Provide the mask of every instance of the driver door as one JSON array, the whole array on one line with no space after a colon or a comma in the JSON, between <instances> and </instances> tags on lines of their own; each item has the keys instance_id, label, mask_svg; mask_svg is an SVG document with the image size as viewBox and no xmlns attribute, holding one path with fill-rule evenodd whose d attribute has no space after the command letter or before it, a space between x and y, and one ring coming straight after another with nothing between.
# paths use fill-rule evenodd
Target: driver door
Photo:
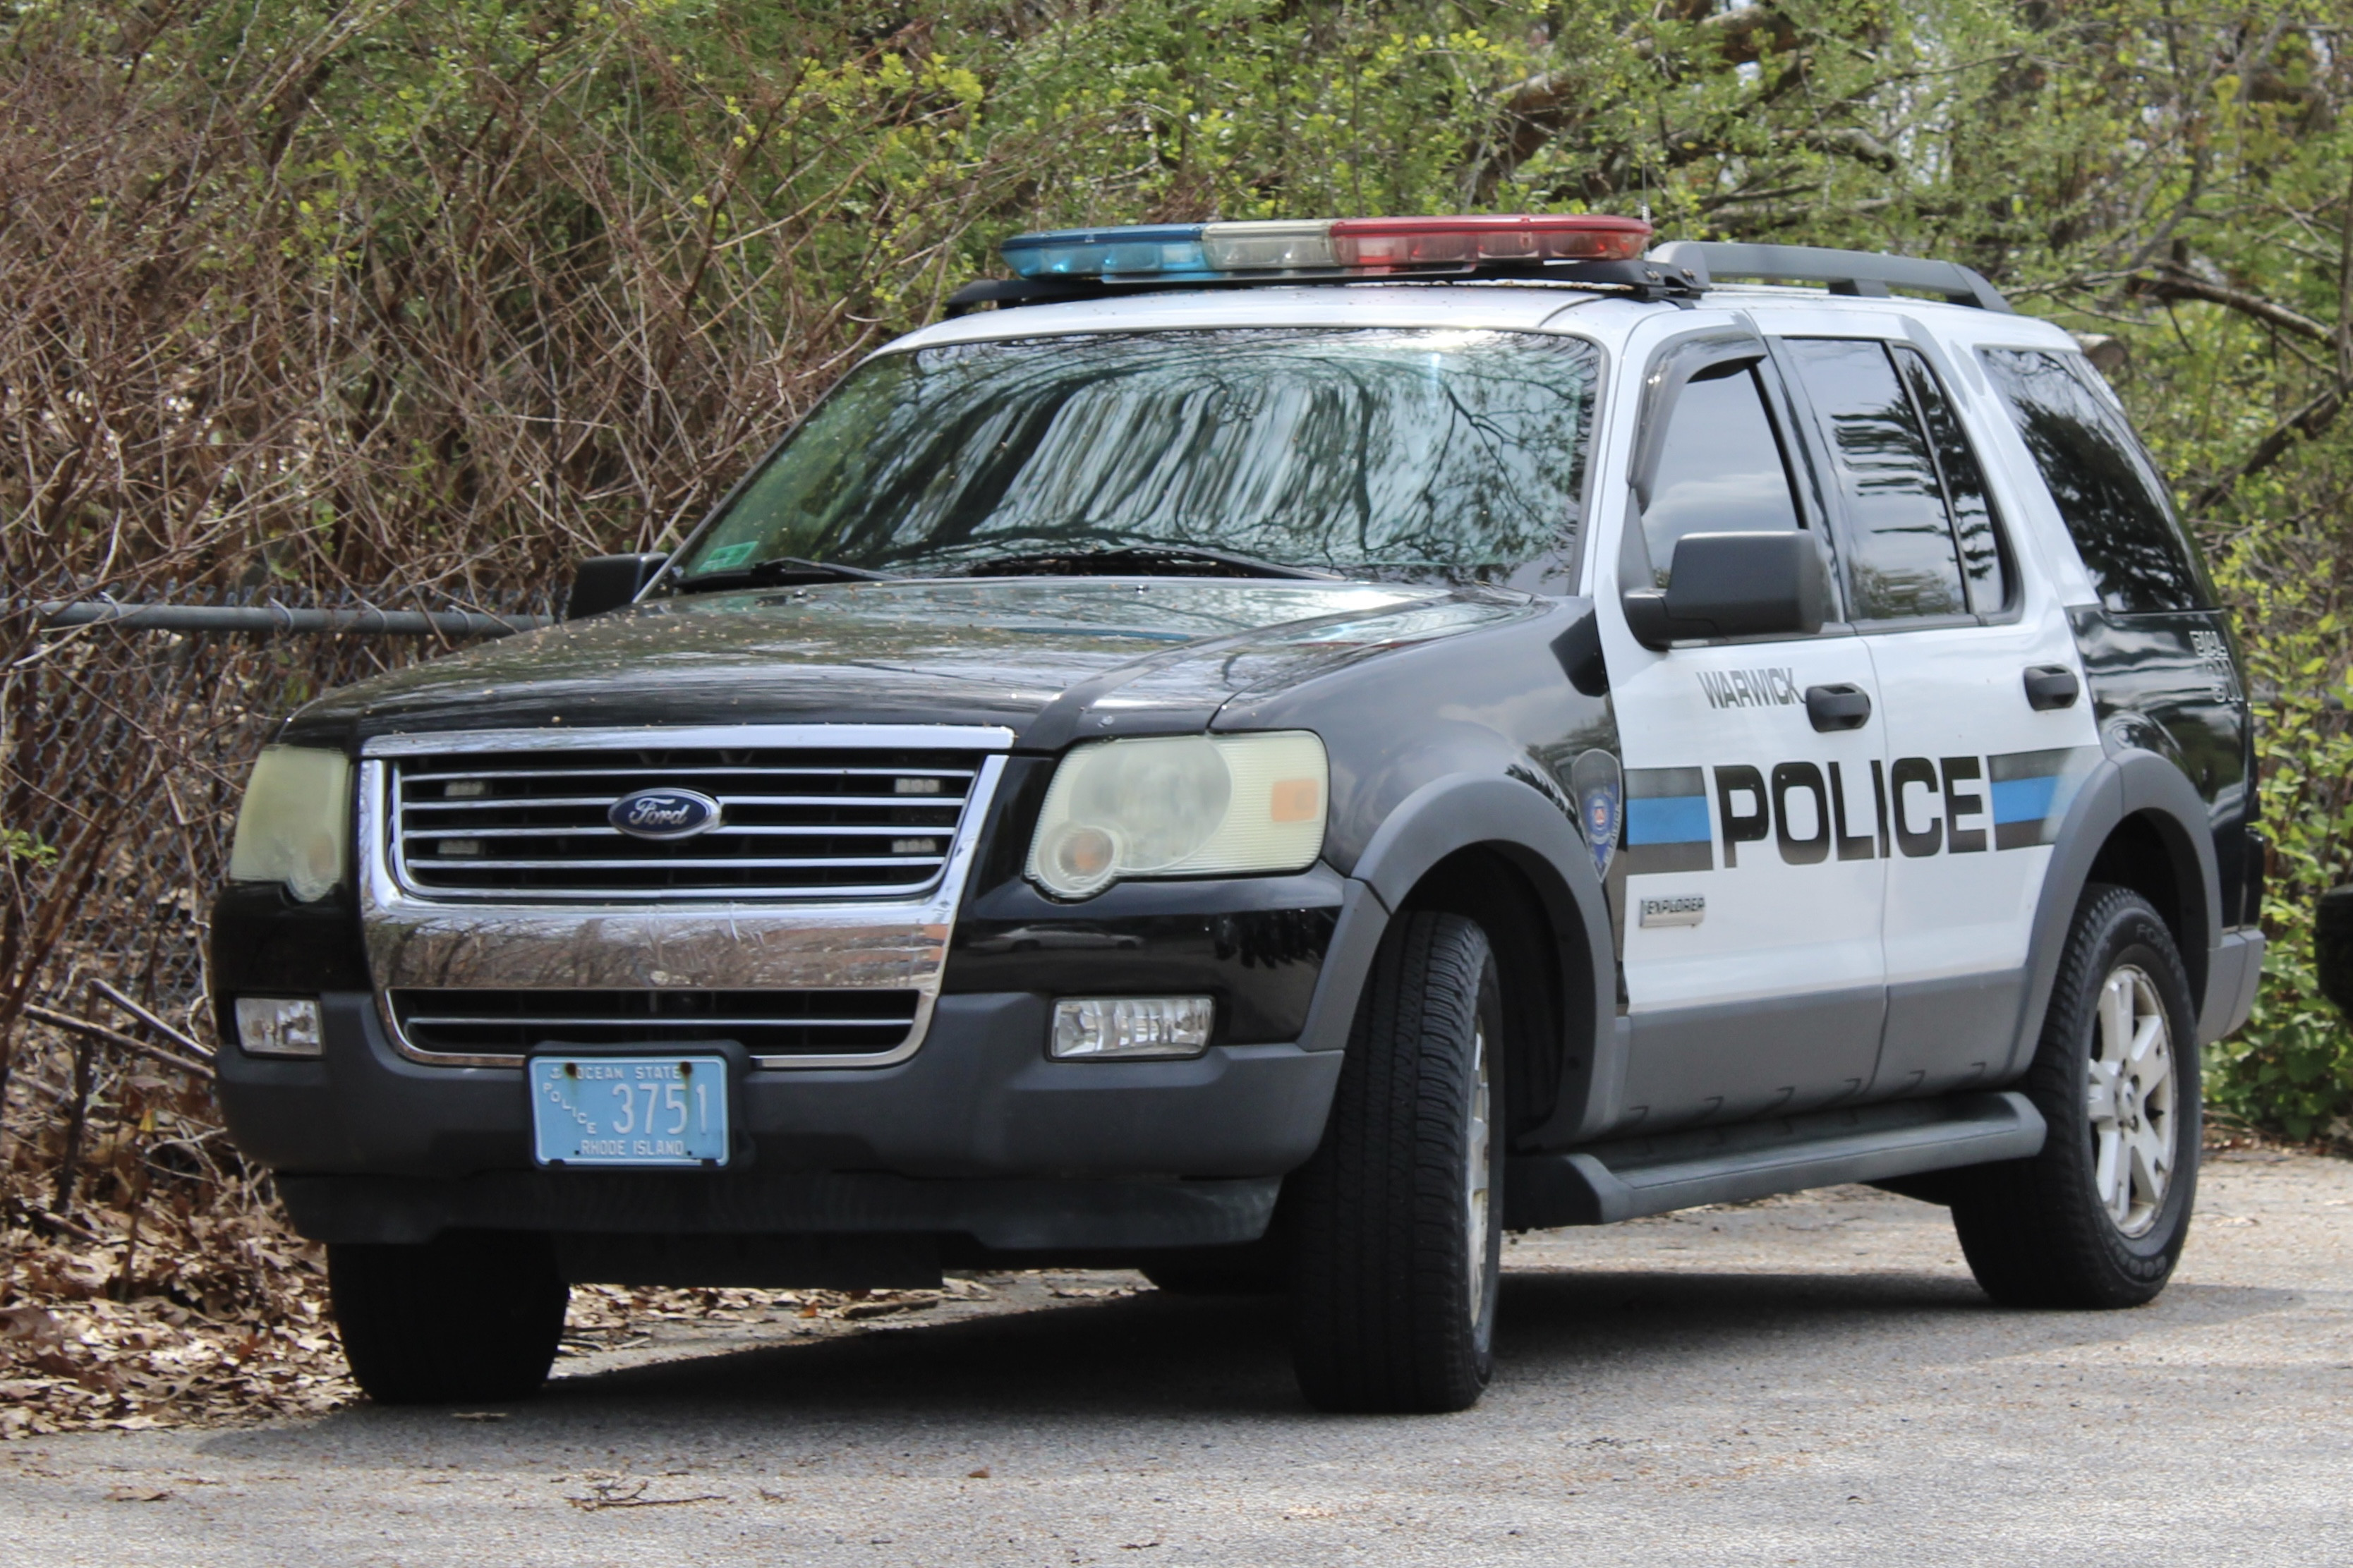
<instances>
[{"instance_id":1,"label":"driver door","mask_svg":"<svg viewBox=\"0 0 2353 1568\"><path fill-rule=\"evenodd\" d=\"M1646 648L1628 627L1619 594L1669 580L1677 541L1687 533L1800 530L1827 542L1820 487L1765 342L1743 328L1685 332L1661 346L1649 362L1620 534L1596 590L1625 765L1624 988L1631 1037L1620 1126L1644 1130L1815 1108L1861 1094L1872 1079L1884 1013L1885 783L1875 675L1864 644L1841 622L1813 634L1694 640Z\"/></svg>"}]
</instances>

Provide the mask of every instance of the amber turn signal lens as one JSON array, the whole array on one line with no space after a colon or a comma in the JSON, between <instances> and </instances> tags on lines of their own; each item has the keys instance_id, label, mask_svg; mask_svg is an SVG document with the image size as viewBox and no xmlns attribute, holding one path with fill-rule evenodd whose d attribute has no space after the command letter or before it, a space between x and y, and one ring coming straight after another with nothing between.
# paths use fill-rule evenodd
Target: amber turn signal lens
<instances>
[{"instance_id":1,"label":"amber turn signal lens","mask_svg":"<svg viewBox=\"0 0 2353 1568\"><path fill-rule=\"evenodd\" d=\"M1319 816L1321 789L1319 782L1314 779L1289 779L1275 782L1271 786L1270 803L1270 819L1279 824L1314 820Z\"/></svg>"}]
</instances>

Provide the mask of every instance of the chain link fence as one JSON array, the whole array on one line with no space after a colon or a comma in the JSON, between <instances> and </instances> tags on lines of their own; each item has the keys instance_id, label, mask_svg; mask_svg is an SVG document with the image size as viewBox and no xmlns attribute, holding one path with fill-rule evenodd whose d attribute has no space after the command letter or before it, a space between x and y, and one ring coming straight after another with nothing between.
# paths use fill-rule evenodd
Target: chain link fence
<instances>
[{"instance_id":1,"label":"chain link fence","mask_svg":"<svg viewBox=\"0 0 2353 1568\"><path fill-rule=\"evenodd\" d=\"M209 1191L183 1194L199 1205L218 1201L227 1186L250 1186L220 1133L209 1089L214 1032L206 998L207 900L223 870L239 793L254 756L280 718L325 690L537 623L549 605L525 601L469 612L385 612L352 605L293 605L227 595L162 605L57 603L13 605L25 651L0 673L0 1113L10 1201L47 1225L86 1232L98 1217L74 1218L78 1195L100 1207L138 1202L157 1179Z\"/></svg>"}]
</instances>

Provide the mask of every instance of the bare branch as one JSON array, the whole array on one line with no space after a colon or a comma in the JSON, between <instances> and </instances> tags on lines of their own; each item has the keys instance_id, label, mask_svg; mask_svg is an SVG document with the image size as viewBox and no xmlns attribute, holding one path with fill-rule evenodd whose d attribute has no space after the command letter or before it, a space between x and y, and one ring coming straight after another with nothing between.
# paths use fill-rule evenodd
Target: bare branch
<instances>
[{"instance_id":1,"label":"bare branch","mask_svg":"<svg viewBox=\"0 0 2353 1568\"><path fill-rule=\"evenodd\" d=\"M1886 173L1894 174L1901 164L1894 153L1867 132L1858 128L1848 128L1806 132L1799 139L1800 144L1815 151L1848 157Z\"/></svg>"},{"instance_id":2,"label":"bare branch","mask_svg":"<svg viewBox=\"0 0 2353 1568\"><path fill-rule=\"evenodd\" d=\"M2166 301L2196 300L2224 306L2279 329L2324 344L2335 342L2333 330L2285 306L2242 290L2206 281L2179 268L2167 268L2154 278L2137 276L2126 280L2126 294Z\"/></svg>"},{"instance_id":3,"label":"bare branch","mask_svg":"<svg viewBox=\"0 0 2353 1568\"><path fill-rule=\"evenodd\" d=\"M2348 393L2353 393L2353 379L2340 378L2267 434L2242 461L2211 481L2191 500L2189 513L2202 516L2222 502L2242 481L2265 470L2287 455L2300 440L2314 440L2326 431L2342 411Z\"/></svg>"},{"instance_id":4,"label":"bare branch","mask_svg":"<svg viewBox=\"0 0 2353 1568\"><path fill-rule=\"evenodd\" d=\"M23 1015L59 1029L111 1045L204 1079L210 1079L214 1070L209 1065L185 1058L95 1022L37 1005L26 1005Z\"/></svg>"}]
</instances>

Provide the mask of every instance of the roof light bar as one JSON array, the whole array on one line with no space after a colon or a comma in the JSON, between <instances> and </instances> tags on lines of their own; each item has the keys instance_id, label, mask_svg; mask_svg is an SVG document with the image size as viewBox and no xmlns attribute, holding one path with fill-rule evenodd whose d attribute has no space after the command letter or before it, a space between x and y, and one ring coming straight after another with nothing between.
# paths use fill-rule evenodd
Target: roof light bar
<instances>
[{"instance_id":1,"label":"roof light bar","mask_svg":"<svg viewBox=\"0 0 2353 1568\"><path fill-rule=\"evenodd\" d=\"M1323 277L1464 272L1483 264L1563 261L1630 261L1640 258L1652 229L1641 220L1595 215L1514 215L1159 225L1020 234L1003 242L1002 256L1019 279L1091 278L1114 281L1259 277Z\"/></svg>"},{"instance_id":2,"label":"roof light bar","mask_svg":"<svg viewBox=\"0 0 2353 1568\"><path fill-rule=\"evenodd\" d=\"M1335 220L1330 226L1339 265L1362 268L1473 265L1481 261L1631 260L1640 258L1652 233L1650 224L1637 219L1588 215L1567 216L1507 216Z\"/></svg>"}]
</instances>

